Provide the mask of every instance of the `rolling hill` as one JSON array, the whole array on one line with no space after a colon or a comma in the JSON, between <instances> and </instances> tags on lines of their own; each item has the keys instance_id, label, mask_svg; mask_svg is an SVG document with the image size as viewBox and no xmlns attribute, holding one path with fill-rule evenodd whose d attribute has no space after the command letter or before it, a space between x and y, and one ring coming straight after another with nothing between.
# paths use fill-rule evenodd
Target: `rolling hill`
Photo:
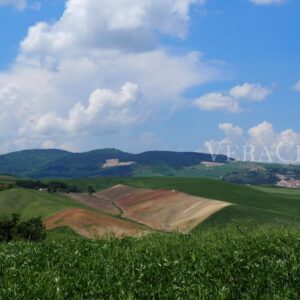
<instances>
[{"instance_id":1,"label":"rolling hill","mask_svg":"<svg viewBox=\"0 0 300 300\"><path fill-rule=\"evenodd\" d=\"M73 178L97 176L138 176L146 173L151 176L172 175L179 171L190 167L199 165L202 161L212 162L213 159L211 155L202 153L187 152L152 151L139 154L132 154L113 149L104 149L81 153L73 153L60 150L27 150L8 154L0 156L0 174L4 174L35 178ZM215 157L215 162L225 164L233 160L223 155L219 155Z\"/></svg>"},{"instance_id":2,"label":"rolling hill","mask_svg":"<svg viewBox=\"0 0 300 300\"><path fill-rule=\"evenodd\" d=\"M174 190L199 197L229 202L236 205L227 207L216 213L206 220L200 227L204 225L222 225L227 224L235 220L245 221L252 224L281 225L288 225L299 226L300 222L300 189L291 190L283 188L261 187L232 184L223 181L201 178L186 178L166 177L146 178L91 178L67 180L66 182L70 184L79 186L85 192L88 186L92 185L98 190L103 190L118 184L122 184L137 188Z\"/></svg>"},{"instance_id":3,"label":"rolling hill","mask_svg":"<svg viewBox=\"0 0 300 300\"><path fill-rule=\"evenodd\" d=\"M41 216L49 229L62 230L69 227L68 236L71 228L77 233L88 237L97 236L102 237L112 231L117 236L129 235L140 236L148 233L177 231L184 232L197 232L203 228L219 226L223 227L237 220L248 225L285 226L299 228L300 220L300 191L279 188L242 186L211 179L163 177L157 178L109 178L100 177L96 178L74 179L64 180L67 184L77 185L83 192L87 191L87 186L92 185L96 190L92 197L84 193L75 193L65 194L19 188L15 188L0 192L0 215L8 215L14 213L21 214L22 218L28 218Z\"/></svg>"},{"instance_id":4,"label":"rolling hill","mask_svg":"<svg viewBox=\"0 0 300 300\"><path fill-rule=\"evenodd\" d=\"M106 177L159 177L163 176L209 178L218 179L232 183L257 185L264 184L276 184L280 178L292 179L300 179L300 165L290 165L272 164L253 162L241 162L230 159L223 155L213 157L209 154L202 153L188 152L153 151L137 154L132 154L113 149L106 149L98 150L82 153L73 153L55 149L53 150L28 150L0 155L0 174L40 179L51 178L76 178L95 177L99 176Z\"/></svg>"},{"instance_id":5,"label":"rolling hill","mask_svg":"<svg viewBox=\"0 0 300 300\"><path fill-rule=\"evenodd\" d=\"M134 188L121 185L117 185L109 189L96 193L92 196L84 194L72 194L50 193L46 191L16 188L0 192L0 210L2 216L18 213L25 219L41 216L47 229L70 228L78 234L90 238L95 237L104 237L112 234L117 237L130 236L139 236L156 232L189 232L215 212L232 204L224 202L200 198L173 191L142 189Z\"/></svg>"}]
</instances>

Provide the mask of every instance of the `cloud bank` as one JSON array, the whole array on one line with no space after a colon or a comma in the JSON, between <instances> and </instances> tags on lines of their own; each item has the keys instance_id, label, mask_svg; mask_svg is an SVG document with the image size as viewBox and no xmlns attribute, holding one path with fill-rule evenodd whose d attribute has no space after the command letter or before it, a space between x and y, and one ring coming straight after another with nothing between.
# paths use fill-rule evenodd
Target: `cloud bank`
<instances>
[{"instance_id":1,"label":"cloud bank","mask_svg":"<svg viewBox=\"0 0 300 300\"><path fill-rule=\"evenodd\" d=\"M55 22L41 22L29 28L28 33L20 45L20 52L10 70L0 72L0 89L5 113L0 113L0 123L3 143L0 147L0 153L17 149L46 146L63 147L67 144L71 144L80 149L82 143L79 139L84 138L86 148L95 136L102 142L110 135L115 134L117 140L123 132L149 118L166 105L170 107L186 101L183 95L188 89L220 78L223 71L219 64L206 60L200 52L190 52L178 54L170 53L160 42L161 36L167 35L182 39L187 35L190 22L190 11L192 6L205 4L200 0L108 0L99 1L89 0L68 0L63 15ZM12 111L12 116L8 118L7 111Z\"/></svg>"}]
</instances>

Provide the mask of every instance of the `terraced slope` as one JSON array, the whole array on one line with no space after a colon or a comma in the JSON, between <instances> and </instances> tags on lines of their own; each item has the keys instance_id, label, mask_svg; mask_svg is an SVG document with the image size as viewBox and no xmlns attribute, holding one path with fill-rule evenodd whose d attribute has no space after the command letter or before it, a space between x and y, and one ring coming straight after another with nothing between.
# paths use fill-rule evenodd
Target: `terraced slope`
<instances>
[{"instance_id":1,"label":"terraced slope","mask_svg":"<svg viewBox=\"0 0 300 300\"><path fill-rule=\"evenodd\" d=\"M146 225L156 230L172 232L173 231L188 232L197 226L211 215L225 207L233 205L227 202L218 201L192 196L172 190L161 190L139 189L122 185L118 185L106 190L94 194L100 199L105 199L112 202L123 211L122 216Z\"/></svg>"},{"instance_id":2,"label":"terraced slope","mask_svg":"<svg viewBox=\"0 0 300 300\"><path fill-rule=\"evenodd\" d=\"M95 212L83 209L75 208L65 210L54 215L45 220L45 224L47 229L51 230L52 229L64 227L69 227L77 233L85 237L90 238L96 237L101 238L107 237L112 235L116 237L133 236L137 237L142 236L151 232L151 229L149 229L144 226L125 220L121 219L105 214L99 212Z\"/></svg>"},{"instance_id":3,"label":"terraced slope","mask_svg":"<svg viewBox=\"0 0 300 300\"><path fill-rule=\"evenodd\" d=\"M26 189L13 189L0 192L0 217L14 213L20 214L22 218L26 219L41 216L43 219L47 229L53 229L67 227L73 229L76 233L88 238L95 237L101 238L113 234L117 237L126 236L140 236L153 231L151 229L132 221L122 219L113 215L119 215L120 211L112 204L108 201L102 200L95 197L90 197L83 195L75 195L80 201L75 201L64 195L55 193L54 194ZM92 205L96 198L99 204L93 209ZM91 200L87 203L80 200L82 197ZM101 209L102 212L94 211Z\"/></svg>"}]
</instances>

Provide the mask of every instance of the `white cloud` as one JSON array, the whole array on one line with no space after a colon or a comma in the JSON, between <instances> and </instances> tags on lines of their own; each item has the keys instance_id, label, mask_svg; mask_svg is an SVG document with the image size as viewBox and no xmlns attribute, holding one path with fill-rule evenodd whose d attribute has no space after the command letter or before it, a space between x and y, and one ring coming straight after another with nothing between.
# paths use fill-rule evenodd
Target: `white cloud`
<instances>
[{"instance_id":1,"label":"white cloud","mask_svg":"<svg viewBox=\"0 0 300 300\"><path fill-rule=\"evenodd\" d=\"M102 135L104 132L117 130L119 128L133 123L137 121L137 116L133 114L133 107L136 107L138 99L138 86L131 83L126 83L121 89L121 91L117 93L107 89L98 89L93 92L90 97L88 106L86 107L81 103L77 103L70 111L67 118L63 118L55 113L51 112L40 117L34 125L35 130L39 133L50 135L57 133L76 135L84 132L95 135ZM25 133L28 128L24 128Z\"/></svg>"},{"instance_id":2,"label":"white cloud","mask_svg":"<svg viewBox=\"0 0 300 300\"><path fill-rule=\"evenodd\" d=\"M234 87L227 92L215 92L206 94L200 97L194 101L194 105L200 109L210 111L220 110L227 111L233 113L241 112L240 101L244 99L248 101L261 101L266 99L273 91L271 88L265 87L259 84L249 83L244 83L243 85L239 85Z\"/></svg>"},{"instance_id":3,"label":"white cloud","mask_svg":"<svg viewBox=\"0 0 300 300\"><path fill-rule=\"evenodd\" d=\"M187 0L104 0L100 1L82 0L69 0L66 5L66 9L61 19L53 24L42 22L30 28L28 35L22 43L21 48L24 53L33 53L40 56L54 53L68 56L72 53L84 50L89 51L100 48L104 50L114 50L143 51L153 49L157 46L157 32L164 34L168 34L182 38L186 35L189 24L189 11L191 5L198 2L202 3L205 1Z\"/></svg>"},{"instance_id":4,"label":"white cloud","mask_svg":"<svg viewBox=\"0 0 300 300\"><path fill-rule=\"evenodd\" d=\"M220 124L219 127L224 133L224 138L221 140L212 140L204 142L203 151L208 151L212 153L222 153L240 160L246 160L270 162L291 163L300 163L300 132L296 132L291 129L288 129L281 132L276 132L272 124L265 121L249 129L244 135L242 129L229 123L227 124Z\"/></svg>"},{"instance_id":5,"label":"white cloud","mask_svg":"<svg viewBox=\"0 0 300 300\"><path fill-rule=\"evenodd\" d=\"M294 90L300 92L300 79L293 87Z\"/></svg>"},{"instance_id":6,"label":"white cloud","mask_svg":"<svg viewBox=\"0 0 300 300\"><path fill-rule=\"evenodd\" d=\"M240 107L238 102L236 101L231 97L223 94L219 92L214 92L216 93L209 93L199 98L194 101L194 105L199 108L199 109L208 111L223 110L228 111L232 113L235 113L240 111Z\"/></svg>"},{"instance_id":7,"label":"white cloud","mask_svg":"<svg viewBox=\"0 0 300 300\"><path fill-rule=\"evenodd\" d=\"M245 84L236 86L229 91L229 95L234 98L239 99L246 99L254 101L261 101L267 98L273 92L271 88L264 87L259 84L243 83Z\"/></svg>"},{"instance_id":8,"label":"white cloud","mask_svg":"<svg viewBox=\"0 0 300 300\"><path fill-rule=\"evenodd\" d=\"M253 4L258 5L267 5L278 4L282 4L288 1L286 0L250 0Z\"/></svg>"},{"instance_id":9,"label":"white cloud","mask_svg":"<svg viewBox=\"0 0 300 300\"><path fill-rule=\"evenodd\" d=\"M63 146L69 149L81 149L87 145L92 147L109 146L112 141L109 137L113 134L121 136L124 131L130 129L138 121L149 119L158 111L185 101L184 94L187 89L221 78L223 70L221 66L214 62L205 60L201 53L195 52L172 54L160 44L159 38L163 33L183 38L188 30L191 5L205 2L193 0L117 0L104 1L82 0L68 0L64 14L58 21L51 23L40 23L30 28L27 36L21 44L20 53L10 70L0 72L0 90L12 86L18 87L13 100L7 100L14 115L9 122L6 107L0 117L0 127L6 132L0 147L0 153L21 148ZM113 96L120 95L119 89L125 86L128 81L139 87L135 102L117 106ZM93 100L96 94L105 102L104 108L95 108ZM112 99L105 101L98 95L105 91L110 91ZM101 136L95 143L94 135ZM91 115L91 110L97 112Z\"/></svg>"},{"instance_id":10,"label":"white cloud","mask_svg":"<svg viewBox=\"0 0 300 300\"><path fill-rule=\"evenodd\" d=\"M25 0L0 0L0 6L3 5L12 5L16 7L17 9L22 10L27 6L27 1Z\"/></svg>"},{"instance_id":11,"label":"white cloud","mask_svg":"<svg viewBox=\"0 0 300 300\"><path fill-rule=\"evenodd\" d=\"M221 123L223 124L219 124L219 129L223 131L225 135L231 139L238 137L241 137L243 134L243 130L241 128L230 123Z\"/></svg>"}]
</instances>

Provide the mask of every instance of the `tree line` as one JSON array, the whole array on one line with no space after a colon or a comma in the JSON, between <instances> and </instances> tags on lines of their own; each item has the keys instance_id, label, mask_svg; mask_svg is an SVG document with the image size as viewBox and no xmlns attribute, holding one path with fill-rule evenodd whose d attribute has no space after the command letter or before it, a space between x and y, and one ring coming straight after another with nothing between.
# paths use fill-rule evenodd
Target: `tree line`
<instances>
[{"instance_id":1,"label":"tree line","mask_svg":"<svg viewBox=\"0 0 300 300\"><path fill-rule=\"evenodd\" d=\"M39 180L36 181L32 180L17 180L16 182L16 186L28 189L32 189L37 190L44 189L48 191L50 193L60 192L67 193L79 193L80 189L76 186L71 186L63 182L57 181L51 181L48 183L42 182Z\"/></svg>"}]
</instances>

